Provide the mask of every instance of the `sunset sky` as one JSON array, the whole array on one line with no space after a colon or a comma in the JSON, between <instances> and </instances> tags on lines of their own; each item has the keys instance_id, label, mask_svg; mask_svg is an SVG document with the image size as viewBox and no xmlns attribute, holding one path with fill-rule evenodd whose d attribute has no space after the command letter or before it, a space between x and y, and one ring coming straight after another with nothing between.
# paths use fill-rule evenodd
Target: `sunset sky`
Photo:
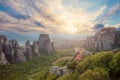
<instances>
[{"instance_id":1,"label":"sunset sky","mask_svg":"<svg viewBox=\"0 0 120 80\"><path fill-rule=\"evenodd\" d=\"M0 31L9 31L17 33L23 35L31 36L32 35L42 33L46 33L57 36L57 35L63 37L73 35L78 36L76 35L82 36L86 35L90 35L94 34L95 31L103 27L113 27L120 28L120 0L0 0Z\"/></svg>"}]
</instances>

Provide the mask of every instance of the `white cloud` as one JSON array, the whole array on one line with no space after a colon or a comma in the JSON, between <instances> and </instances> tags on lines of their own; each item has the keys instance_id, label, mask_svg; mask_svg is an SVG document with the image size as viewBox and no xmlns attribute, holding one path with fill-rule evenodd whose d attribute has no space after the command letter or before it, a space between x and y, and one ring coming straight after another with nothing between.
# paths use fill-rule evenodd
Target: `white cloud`
<instances>
[{"instance_id":1,"label":"white cloud","mask_svg":"<svg viewBox=\"0 0 120 80\"><path fill-rule=\"evenodd\" d=\"M96 22L94 20L105 12L103 11L108 7L106 6L107 5L103 6L96 11L92 13L87 12L83 7L80 7L76 8L75 4L77 3L79 7L79 5L78 0L72 1L74 0L69 0L70 5L66 6L63 6L62 4L62 0L42 0L44 1L40 0L8 0L5 5L9 5L7 6L11 7L22 14L29 15L30 17L30 19L24 20L20 20L13 18L12 17L7 15L5 18L7 20L12 21L10 22L14 21L17 23L15 24L9 23L9 26L7 22L7 24L3 24L6 28L11 30L10 27L10 26L14 27L18 27L19 26L21 28L40 32L41 31L48 32L46 33L51 33L56 30L56 32L61 33L66 32L64 33L69 33L71 29L78 29L78 33L85 32L91 32L93 27ZM41 24L45 26L40 26L39 27L34 24L34 21L36 21L40 23L43 23ZM86 4L84 3L86 6L87 4L86 2ZM1 16L1 12L0 14ZM43 2L40 2L41 1Z\"/></svg>"}]
</instances>

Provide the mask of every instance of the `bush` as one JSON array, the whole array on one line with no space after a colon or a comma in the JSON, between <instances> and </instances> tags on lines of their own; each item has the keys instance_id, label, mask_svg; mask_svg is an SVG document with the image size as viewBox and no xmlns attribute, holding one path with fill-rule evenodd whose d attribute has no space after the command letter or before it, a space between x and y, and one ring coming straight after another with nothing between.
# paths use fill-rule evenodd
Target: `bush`
<instances>
[{"instance_id":1,"label":"bush","mask_svg":"<svg viewBox=\"0 0 120 80\"><path fill-rule=\"evenodd\" d=\"M79 72L76 71L76 72L69 74L65 74L67 75L62 76L56 80L78 80Z\"/></svg>"},{"instance_id":2,"label":"bush","mask_svg":"<svg viewBox=\"0 0 120 80\"><path fill-rule=\"evenodd\" d=\"M79 76L78 80L110 80L108 72L104 69L102 68L94 68L96 69L92 70L89 69L83 73Z\"/></svg>"},{"instance_id":3,"label":"bush","mask_svg":"<svg viewBox=\"0 0 120 80\"><path fill-rule=\"evenodd\" d=\"M88 69L94 69L96 67L102 67L108 69L109 69L109 63L111 62L113 55L112 53L108 52L103 52L105 53L100 53L94 54L86 58L78 64L76 68L77 68L77 71L78 69L81 73L87 70Z\"/></svg>"},{"instance_id":4,"label":"bush","mask_svg":"<svg viewBox=\"0 0 120 80\"><path fill-rule=\"evenodd\" d=\"M120 52L119 52L115 54L110 64L111 72L111 76L114 77L119 77L120 79L119 75L120 77Z\"/></svg>"},{"instance_id":5,"label":"bush","mask_svg":"<svg viewBox=\"0 0 120 80\"><path fill-rule=\"evenodd\" d=\"M74 70L76 68L77 64L77 62L75 61L71 61L73 62L68 62L67 64L67 68L70 69Z\"/></svg>"}]
</instances>

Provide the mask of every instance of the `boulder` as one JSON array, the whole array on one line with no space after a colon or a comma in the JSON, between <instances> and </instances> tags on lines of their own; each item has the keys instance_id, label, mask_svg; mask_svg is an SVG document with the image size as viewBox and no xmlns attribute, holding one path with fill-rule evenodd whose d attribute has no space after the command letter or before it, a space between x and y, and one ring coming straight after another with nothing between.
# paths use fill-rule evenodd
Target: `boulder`
<instances>
[{"instance_id":1,"label":"boulder","mask_svg":"<svg viewBox=\"0 0 120 80\"><path fill-rule=\"evenodd\" d=\"M32 45L32 49L35 55L35 56L40 57L39 46L39 42L38 41L34 41Z\"/></svg>"},{"instance_id":2,"label":"boulder","mask_svg":"<svg viewBox=\"0 0 120 80\"><path fill-rule=\"evenodd\" d=\"M53 66L49 69L49 71L50 73L55 75L60 76L70 73L72 73L72 70L65 69L67 68L65 67Z\"/></svg>"},{"instance_id":3,"label":"boulder","mask_svg":"<svg viewBox=\"0 0 120 80\"><path fill-rule=\"evenodd\" d=\"M27 60L32 60L33 56L32 53L31 44L30 46L30 42L29 39L26 43L26 52L25 53Z\"/></svg>"},{"instance_id":4,"label":"boulder","mask_svg":"<svg viewBox=\"0 0 120 80\"><path fill-rule=\"evenodd\" d=\"M39 47L41 52L48 54L50 54L51 50L51 42L48 34L40 34L39 41Z\"/></svg>"},{"instance_id":5,"label":"boulder","mask_svg":"<svg viewBox=\"0 0 120 80\"><path fill-rule=\"evenodd\" d=\"M50 73L53 74L60 76L62 75L62 72L60 68L58 67L60 66L52 66L49 70Z\"/></svg>"}]
</instances>

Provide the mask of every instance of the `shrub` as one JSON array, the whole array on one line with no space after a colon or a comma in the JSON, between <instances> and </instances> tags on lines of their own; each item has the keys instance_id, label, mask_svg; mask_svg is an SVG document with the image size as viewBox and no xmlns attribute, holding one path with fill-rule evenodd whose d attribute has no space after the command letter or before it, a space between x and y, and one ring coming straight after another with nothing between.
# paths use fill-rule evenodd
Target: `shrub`
<instances>
[{"instance_id":1,"label":"shrub","mask_svg":"<svg viewBox=\"0 0 120 80\"><path fill-rule=\"evenodd\" d=\"M108 52L103 52L105 53L100 53L94 54L86 58L78 64L76 68L77 68L77 71L78 69L81 73L87 70L88 69L94 69L96 67L102 67L108 69L109 69L109 63L111 62L113 55L112 53Z\"/></svg>"},{"instance_id":2,"label":"shrub","mask_svg":"<svg viewBox=\"0 0 120 80\"><path fill-rule=\"evenodd\" d=\"M76 71L76 72L69 74L64 75L57 79L58 80L78 80L79 72Z\"/></svg>"},{"instance_id":3,"label":"shrub","mask_svg":"<svg viewBox=\"0 0 120 80\"><path fill-rule=\"evenodd\" d=\"M102 68L94 68L96 69L92 70L89 69L83 73L79 76L78 80L110 80L108 72L104 69Z\"/></svg>"},{"instance_id":4,"label":"shrub","mask_svg":"<svg viewBox=\"0 0 120 80\"><path fill-rule=\"evenodd\" d=\"M114 77L119 77L120 79L119 75L120 77L120 52L119 52L115 54L110 64L111 72L111 76Z\"/></svg>"}]
</instances>

